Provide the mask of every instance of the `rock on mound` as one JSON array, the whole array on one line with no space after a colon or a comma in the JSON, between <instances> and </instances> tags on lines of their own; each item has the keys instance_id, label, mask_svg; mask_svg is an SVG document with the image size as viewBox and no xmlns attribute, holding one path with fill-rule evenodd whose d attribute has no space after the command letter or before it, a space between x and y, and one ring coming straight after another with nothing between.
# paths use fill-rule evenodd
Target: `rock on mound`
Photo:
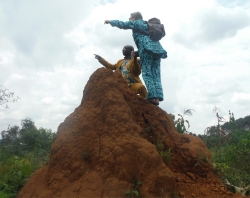
<instances>
[{"instance_id":1,"label":"rock on mound","mask_svg":"<svg viewBox=\"0 0 250 198\"><path fill-rule=\"evenodd\" d=\"M211 155L200 138L189 135L183 135L176 132L171 116L158 107L151 104L128 88L119 71L114 72L105 68L99 68L90 78L83 92L83 98L79 107L59 125L56 139L52 147L50 164L35 172L20 192L17 197L125 197L125 191L134 189L138 191L141 197L209 197L232 196L231 193L226 192L220 180L215 176L210 165ZM137 181L142 182L137 188L133 185Z\"/></svg>"}]
</instances>

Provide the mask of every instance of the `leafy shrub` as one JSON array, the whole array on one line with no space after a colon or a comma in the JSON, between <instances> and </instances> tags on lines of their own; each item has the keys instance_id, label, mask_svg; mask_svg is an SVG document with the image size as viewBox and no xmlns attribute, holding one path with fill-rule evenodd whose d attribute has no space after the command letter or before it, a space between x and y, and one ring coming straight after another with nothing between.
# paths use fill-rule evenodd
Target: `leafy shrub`
<instances>
[{"instance_id":1,"label":"leafy shrub","mask_svg":"<svg viewBox=\"0 0 250 198\"><path fill-rule=\"evenodd\" d=\"M142 183L142 181L136 181L138 180L134 178L132 182L132 190L129 190L129 189L125 191L125 193L126 197L131 198L135 197L133 196L140 197L140 194L138 188Z\"/></svg>"},{"instance_id":2,"label":"leafy shrub","mask_svg":"<svg viewBox=\"0 0 250 198\"><path fill-rule=\"evenodd\" d=\"M37 129L32 120L28 118L21 121L22 128L20 130L18 126L8 127L7 130L1 132L2 137L3 139L0 143L0 197L15 197L34 171L43 166L49 163L50 157L50 152L51 146L55 139L56 136L57 135L50 130L42 128Z\"/></svg>"},{"instance_id":3,"label":"leafy shrub","mask_svg":"<svg viewBox=\"0 0 250 198\"><path fill-rule=\"evenodd\" d=\"M10 197L15 196L26 182L32 173L32 166L30 160L27 158L20 158L16 156L13 156L7 160L5 164L0 164L0 190L4 196L6 196L5 195Z\"/></svg>"},{"instance_id":4,"label":"leafy shrub","mask_svg":"<svg viewBox=\"0 0 250 198\"><path fill-rule=\"evenodd\" d=\"M164 162L167 166L169 164L172 156L171 149L166 150L162 142L162 139L159 135L157 141L155 144L155 145L157 149L157 150L163 159Z\"/></svg>"},{"instance_id":5,"label":"leafy shrub","mask_svg":"<svg viewBox=\"0 0 250 198\"><path fill-rule=\"evenodd\" d=\"M184 120L184 117L185 115L192 116L192 111L195 111L192 109L187 109L186 111L185 109L182 115L180 114L178 114L179 117L176 121L175 119L175 115L171 114L172 117L174 121L174 126L175 124L176 129L179 133L183 133L182 134L190 132L188 130L190 126L190 124L188 120ZM188 126L186 129L185 122L189 125Z\"/></svg>"},{"instance_id":6,"label":"leafy shrub","mask_svg":"<svg viewBox=\"0 0 250 198\"><path fill-rule=\"evenodd\" d=\"M229 111L229 121L224 124L220 126L218 121L218 126L209 127L206 129L209 129L205 135L200 135L201 138L207 146L211 151L214 159L215 169L223 181L229 181L232 185L240 187L245 187L250 185L250 126L250 116L246 116L245 118L241 118L237 120L234 119L234 114ZM225 132L223 133L219 133L220 131Z\"/></svg>"},{"instance_id":7,"label":"leafy shrub","mask_svg":"<svg viewBox=\"0 0 250 198\"><path fill-rule=\"evenodd\" d=\"M244 182L246 184L250 184L250 155L249 157L250 151L250 131L247 136L239 141L237 144L230 144L219 149L214 149L212 153L215 161L216 166L221 175L222 178L225 179L227 178L229 181L235 185L240 185L241 182Z\"/></svg>"}]
</instances>

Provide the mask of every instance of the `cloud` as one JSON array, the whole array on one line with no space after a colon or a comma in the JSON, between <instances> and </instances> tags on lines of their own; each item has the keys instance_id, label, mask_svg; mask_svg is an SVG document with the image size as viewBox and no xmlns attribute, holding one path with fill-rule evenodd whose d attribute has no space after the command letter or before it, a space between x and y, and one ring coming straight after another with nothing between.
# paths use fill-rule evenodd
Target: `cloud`
<instances>
[{"instance_id":1,"label":"cloud","mask_svg":"<svg viewBox=\"0 0 250 198\"><path fill-rule=\"evenodd\" d=\"M248 26L250 21L250 16L245 9L235 9L231 10L227 9L221 9L219 10L209 10L205 13L201 19L200 27L201 29L202 34L205 36L206 42L216 41L220 39L227 38L235 36L238 31Z\"/></svg>"},{"instance_id":2,"label":"cloud","mask_svg":"<svg viewBox=\"0 0 250 198\"><path fill-rule=\"evenodd\" d=\"M236 103L240 105L244 105L242 106L250 104L250 93L240 93L236 92L236 94L235 92L231 100L233 103Z\"/></svg>"},{"instance_id":3,"label":"cloud","mask_svg":"<svg viewBox=\"0 0 250 198\"><path fill-rule=\"evenodd\" d=\"M46 105L46 106L49 105L54 102L54 98L52 97L46 97L41 100L41 104Z\"/></svg>"},{"instance_id":4,"label":"cloud","mask_svg":"<svg viewBox=\"0 0 250 198\"><path fill-rule=\"evenodd\" d=\"M2 24L0 33L1 37L7 39L12 45L12 50L15 55L15 62L23 67L42 67L51 70L51 65L59 64L64 65L73 63L72 61L74 54L78 48L78 46L69 41L64 35L68 33L88 15L94 7L93 3L97 3L100 1L95 0L90 3L89 1L82 1L78 0L73 3L68 1L49 1L47 0L39 2L35 2L30 0L25 0L21 2L11 1L6 1L2 2L1 10L4 16L1 21ZM7 50L6 46L1 46ZM85 12L82 12L83 8Z\"/></svg>"},{"instance_id":5,"label":"cloud","mask_svg":"<svg viewBox=\"0 0 250 198\"><path fill-rule=\"evenodd\" d=\"M102 5L106 5L108 3L114 3L118 1L116 0L101 0L100 3Z\"/></svg>"},{"instance_id":6,"label":"cloud","mask_svg":"<svg viewBox=\"0 0 250 198\"><path fill-rule=\"evenodd\" d=\"M230 38L235 36L239 30L249 27L250 23L250 16L247 9L246 11L244 8L239 7L233 8L224 7L220 6L221 7L214 7L207 9L202 10L195 14L191 22L187 24L187 23L181 25L180 30L174 33L173 38L175 42L184 44L187 47L196 47L200 46L208 45L219 40Z\"/></svg>"}]
</instances>

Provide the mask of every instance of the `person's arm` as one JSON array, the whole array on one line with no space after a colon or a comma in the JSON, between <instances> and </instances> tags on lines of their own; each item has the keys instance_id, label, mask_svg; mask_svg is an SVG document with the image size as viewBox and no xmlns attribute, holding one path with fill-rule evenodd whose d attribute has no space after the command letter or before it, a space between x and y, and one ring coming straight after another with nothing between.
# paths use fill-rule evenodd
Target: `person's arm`
<instances>
[{"instance_id":1,"label":"person's arm","mask_svg":"<svg viewBox=\"0 0 250 198\"><path fill-rule=\"evenodd\" d=\"M105 19L104 24L110 24L112 26L119 27L117 28L124 29L135 29L136 27L136 21L129 21L125 22L117 20L106 20Z\"/></svg>"},{"instance_id":2,"label":"person's arm","mask_svg":"<svg viewBox=\"0 0 250 198\"><path fill-rule=\"evenodd\" d=\"M117 64L112 64L108 62L103 58L100 56L96 54L94 54L96 59L104 66L107 68L114 70L116 70Z\"/></svg>"},{"instance_id":3,"label":"person's arm","mask_svg":"<svg viewBox=\"0 0 250 198\"><path fill-rule=\"evenodd\" d=\"M141 73L141 69L140 64L137 58L138 53L137 53L133 51L131 52L131 56L133 60L131 61L133 61L133 65L131 69L133 73L135 76L139 76Z\"/></svg>"}]
</instances>

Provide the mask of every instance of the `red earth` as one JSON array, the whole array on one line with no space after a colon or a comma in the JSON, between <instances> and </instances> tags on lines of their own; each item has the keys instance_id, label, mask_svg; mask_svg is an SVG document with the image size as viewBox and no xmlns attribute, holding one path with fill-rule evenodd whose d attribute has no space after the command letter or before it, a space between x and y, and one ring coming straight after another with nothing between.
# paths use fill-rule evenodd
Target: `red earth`
<instances>
[{"instance_id":1,"label":"red earth","mask_svg":"<svg viewBox=\"0 0 250 198\"><path fill-rule=\"evenodd\" d=\"M192 135L177 133L171 115L157 106L151 104L140 96L135 94L127 85L119 71L113 71L105 68L101 68L92 74L84 89L81 104L59 125L56 139L52 147L50 161L48 165L36 171L18 194L18 198L37 197L58 197L62 198L87 197L126 197L125 191L133 189L140 194L140 197L201 198L207 197L212 198L220 197L230 198L241 197L230 192L224 187L223 183L216 174L212 166L213 159L210 152L200 138ZM137 187L131 185L137 181L142 183ZM162 157L159 153L167 155Z\"/></svg>"}]
</instances>

